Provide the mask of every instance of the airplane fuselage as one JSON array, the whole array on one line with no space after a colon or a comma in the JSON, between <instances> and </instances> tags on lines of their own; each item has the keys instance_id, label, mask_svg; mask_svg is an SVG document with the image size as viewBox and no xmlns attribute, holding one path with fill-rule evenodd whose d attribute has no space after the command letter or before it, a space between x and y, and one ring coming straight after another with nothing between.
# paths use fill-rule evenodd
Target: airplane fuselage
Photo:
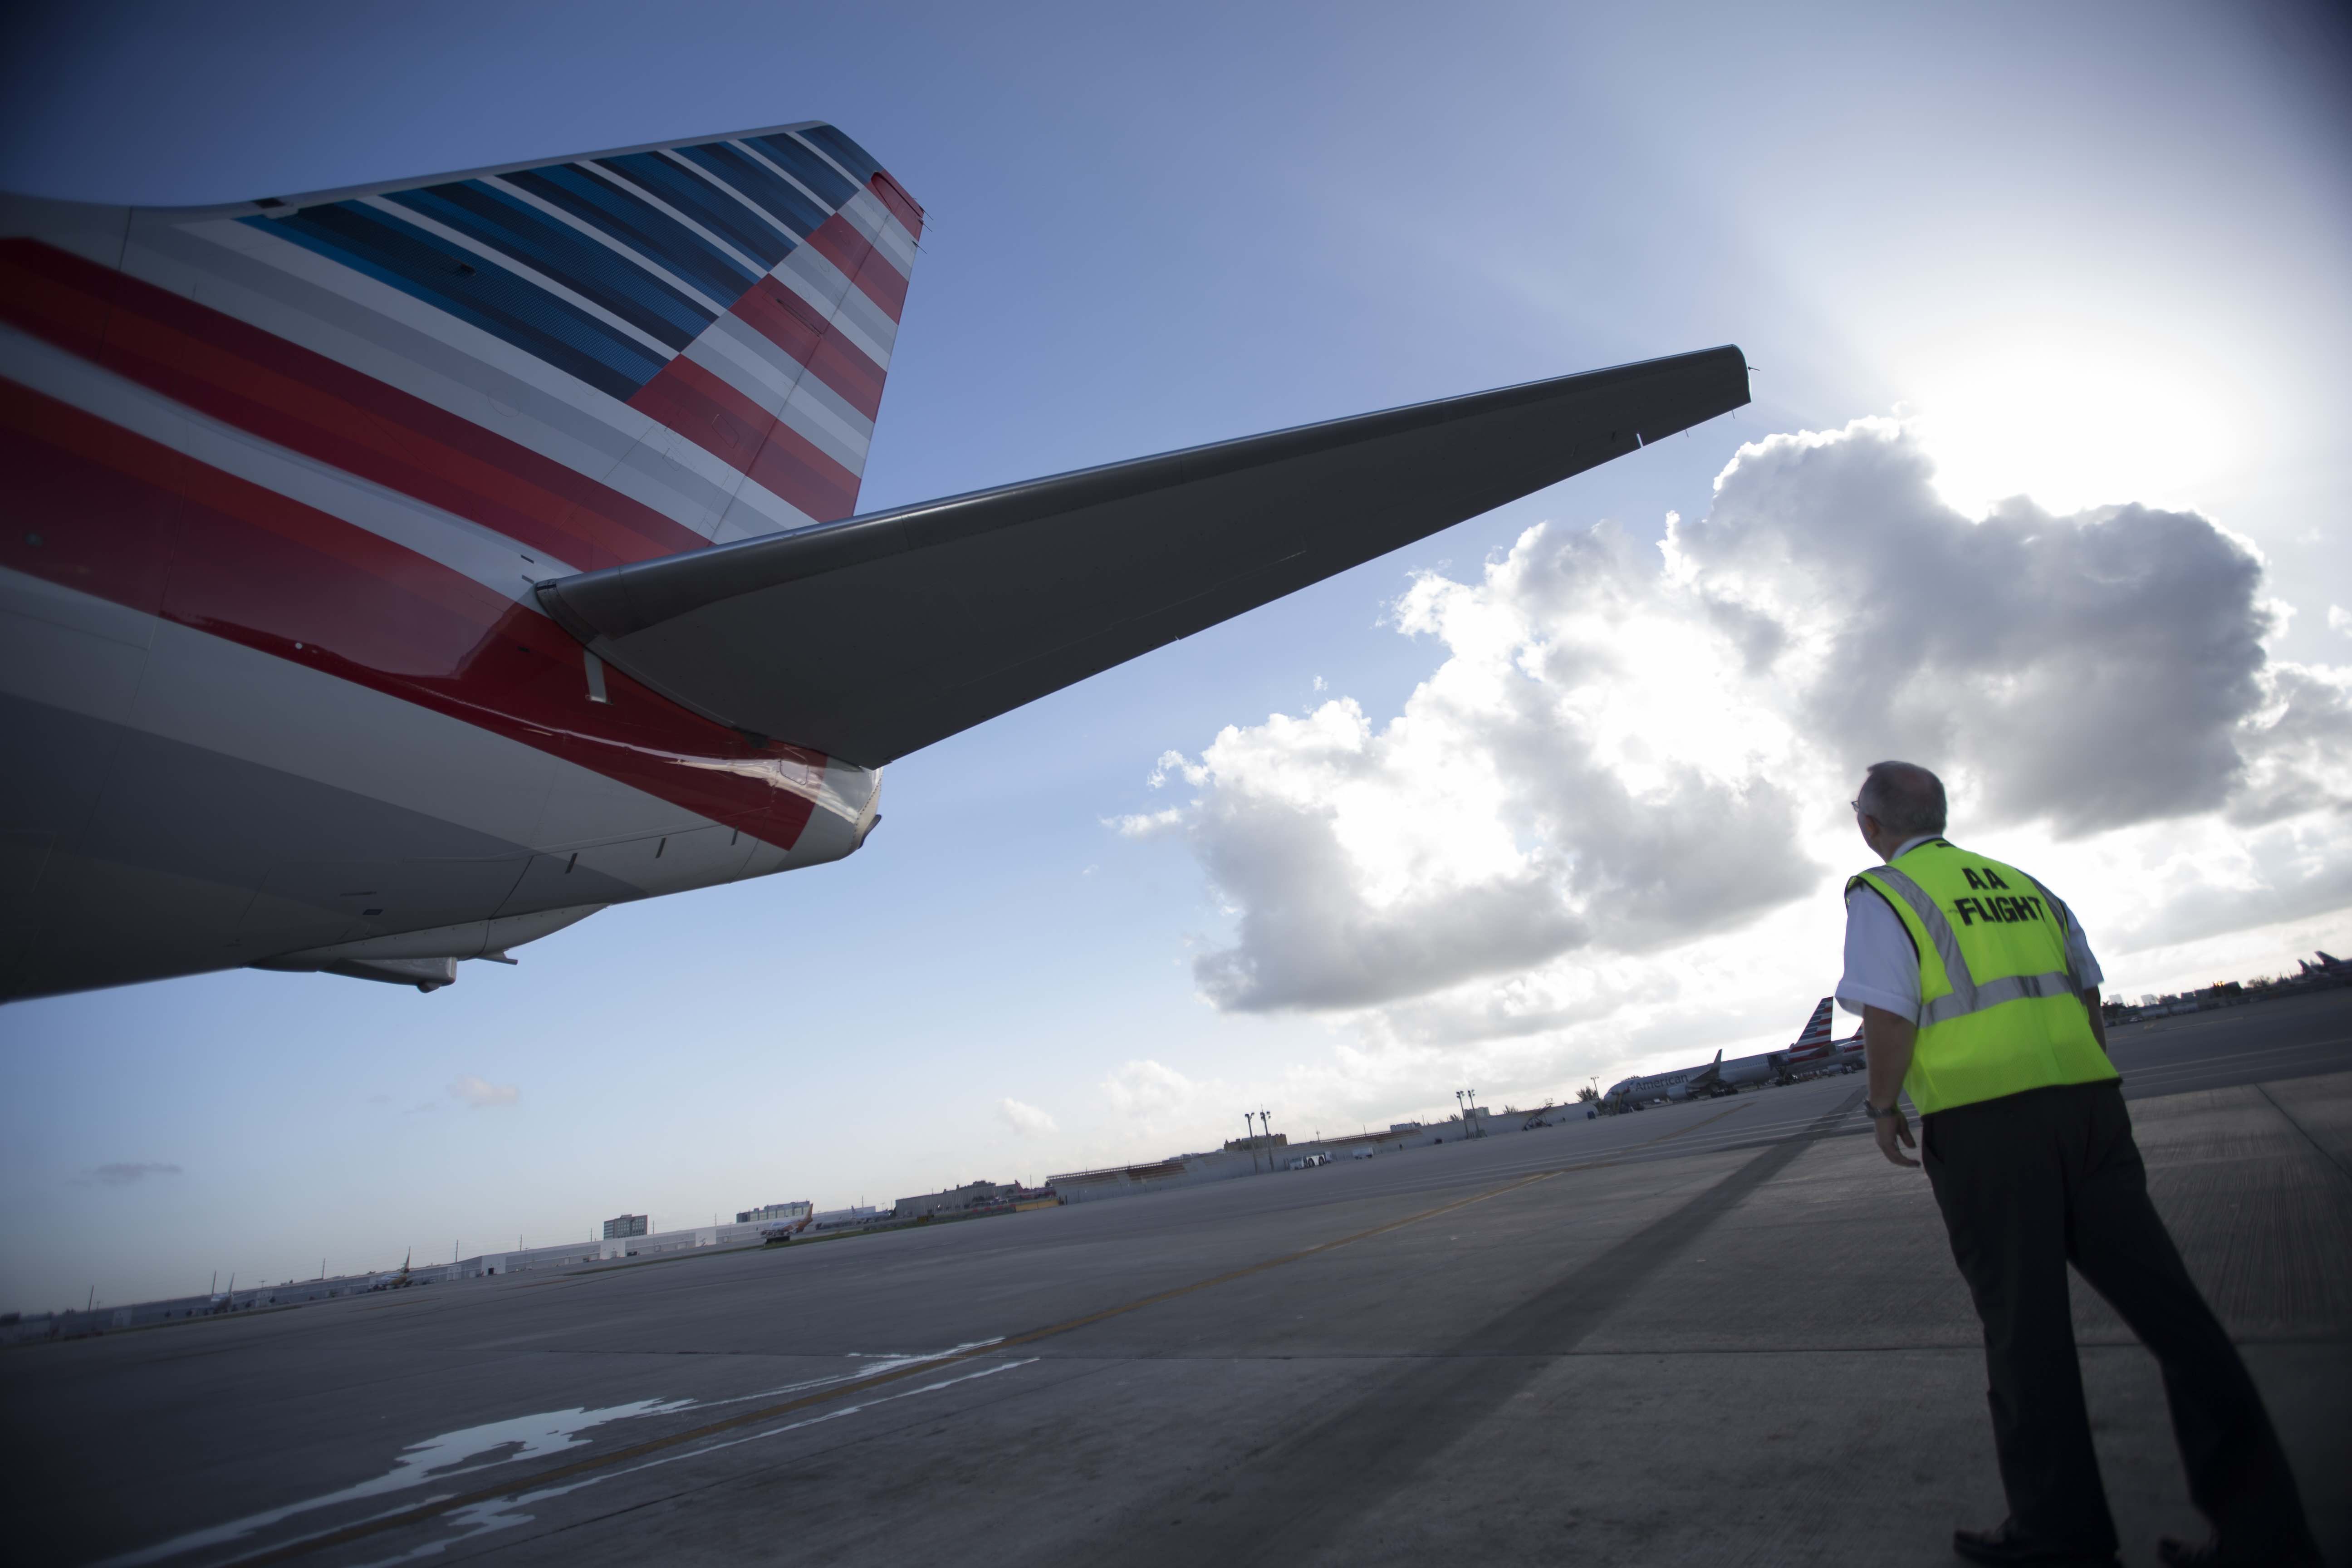
<instances>
[{"instance_id":1,"label":"airplane fuselage","mask_svg":"<svg viewBox=\"0 0 2352 1568\"><path fill-rule=\"evenodd\" d=\"M440 986L466 958L495 959L612 904L840 859L873 828L882 765L1045 694L1745 404L1745 358L1735 344L1287 429L861 515L856 507L922 226L921 209L863 148L814 122L211 209L141 209L0 197L0 1001L244 965Z\"/></svg>"}]
</instances>

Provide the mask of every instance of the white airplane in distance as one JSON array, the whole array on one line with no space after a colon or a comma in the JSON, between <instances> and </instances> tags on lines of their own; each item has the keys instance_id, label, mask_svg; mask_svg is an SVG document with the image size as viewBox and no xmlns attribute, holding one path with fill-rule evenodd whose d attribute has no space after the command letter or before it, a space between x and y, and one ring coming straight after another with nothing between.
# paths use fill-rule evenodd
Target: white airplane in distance
<instances>
[{"instance_id":1,"label":"white airplane in distance","mask_svg":"<svg viewBox=\"0 0 2352 1568\"><path fill-rule=\"evenodd\" d=\"M856 506L923 222L923 208L855 141L807 122L306 195L170 210L0 197L0 1001L250 965L436 987L613 904L841 859L874 829L883 765L1011 709L1747 403L1746 363L1731 346L1314 425L861 515Z\"/></svg>"},{"instance_id":2,"label":"white airplane in distance","mask_svg":"<svg viewBox=\"0 0 2352 1568\"><path fill-rule=\"evenodd\" d=\"M2352 979L2352 962L2338 958L2318 950L2315 954L2319 962L2315 964L2307 960L2298 960L2299 967L2298 978L2318 975Z\"/></svg>"},{"instance_id":3,"label":"white airplane in distance","mask_svg":"<svg viewBox=\"0 0 2352 1568\"><path fill-rule=\"evenodd\" d=\"M1796 1042L1785 1049L1724 1060L1720 1049L1710 1064L1622 1079L1601 1097L1602 1106L1618 1110L1638 1109L1646 1104L1736 1094L1742 1086L1790 1081L1794 1074L1816 1070L1854 1071L1859 1061L1859 1035L1844 1044L1832 1040L1832 997L1821 1000ZM1842 1047L1852 1044L1851 1054Z\"/></svg>"}]
</instances>

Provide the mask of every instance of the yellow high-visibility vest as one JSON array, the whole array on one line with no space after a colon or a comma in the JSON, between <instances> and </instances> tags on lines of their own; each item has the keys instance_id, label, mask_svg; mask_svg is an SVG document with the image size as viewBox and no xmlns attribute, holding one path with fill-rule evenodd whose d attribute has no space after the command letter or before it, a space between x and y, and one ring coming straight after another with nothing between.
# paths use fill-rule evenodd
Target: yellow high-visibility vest
<instances>
[{"instance_id":1,"label":"yellow high-visibility vest","mask_svg":"<svg viewBox=\"0 0 2352 1568\"><path fill-rule=\"evenodd\" d=\"M2119 1077L2095 1035L2067 955L2065 907L2029 875L1937 837L1903 852L1895 863L1863 871L1846 884L1849 900L1864 883L1887 900L1911 936L1921 966L1917 1043L1904 1087L1922 1114L2050 1086L2100 1081Z\"/></svg>"}]
</instances>

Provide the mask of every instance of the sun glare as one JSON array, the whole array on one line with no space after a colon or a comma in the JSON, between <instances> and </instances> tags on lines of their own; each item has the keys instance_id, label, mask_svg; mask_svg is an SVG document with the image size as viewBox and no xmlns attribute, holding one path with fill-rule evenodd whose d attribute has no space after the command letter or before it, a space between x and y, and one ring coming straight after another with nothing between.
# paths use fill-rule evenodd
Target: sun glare
<instances>
[{"instance_id":1,"label":"sun glare","mask_svg":"<svg viewBox=\"0 0 2352 1568\"><path fill-rule=\"evenodd\" d=\"M2045 328L2019 328L1925 346L1902 378L1913 395L1903 409L1937 464L1937 488L1950 505L1979 517L1995 501L2022 493L2055 513L2131 500L2168 507L2212 507L2216 487L2242 458L2242 399L2231 381L2191 349L2127 333L2097 333L2071 323Z\"/></svg>"}]
</instances>

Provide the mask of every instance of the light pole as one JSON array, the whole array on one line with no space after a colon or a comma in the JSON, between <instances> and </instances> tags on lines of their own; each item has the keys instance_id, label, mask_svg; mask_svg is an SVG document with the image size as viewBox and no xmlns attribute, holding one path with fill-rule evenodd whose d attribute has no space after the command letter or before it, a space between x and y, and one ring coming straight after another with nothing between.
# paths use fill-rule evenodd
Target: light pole
<instances>
[{"instance_id":1,"label":"light pole","mask_svg":"<svg viewBox=\"0 0 2352 1568\"><path fill-rule=\"evenodd\" d=\"M1260 1173L1257 1157L1257 1144L1250 1131L1253 1123L1253 1114L1245 1111L1244 1117L1245 1131L1244 1143L1248 1147L1253 1158L1253 1173Z\"/></svg>"}]
</instances>

